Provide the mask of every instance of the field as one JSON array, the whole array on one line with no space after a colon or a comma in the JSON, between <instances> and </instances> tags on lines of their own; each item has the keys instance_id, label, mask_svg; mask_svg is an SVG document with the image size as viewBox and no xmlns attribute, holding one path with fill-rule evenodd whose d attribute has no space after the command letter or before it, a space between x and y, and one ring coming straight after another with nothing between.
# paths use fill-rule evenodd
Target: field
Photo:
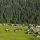
<instances>
[{"instance_id":1,"label":"field","mask_svg":"<svg viewBox=\"0 0 40 40\"><path fill-rule=\"evenodd\" d=\"M31 34L26 34L25 35L24 30L17 32L11 31L7 32L6 33L5 28L9 28L10 30L14 30L16 28L12 26L0 26L0 40L40 40L40 38L38 38L34 36ZM24 29L26 28L21 28Z\"/></svg>"}]
</instances>

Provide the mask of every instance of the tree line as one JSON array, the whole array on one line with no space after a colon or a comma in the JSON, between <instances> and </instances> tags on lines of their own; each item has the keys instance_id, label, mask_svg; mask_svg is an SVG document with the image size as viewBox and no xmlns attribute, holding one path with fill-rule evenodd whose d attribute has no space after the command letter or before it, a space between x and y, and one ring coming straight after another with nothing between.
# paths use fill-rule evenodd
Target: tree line
<instances>
[{"instance_id":1,"label":"tree line","mask_svg":"<svg viewBox=\"0 0 40 40\"><path fill-rule=\"evenodd\" d=\"M0 23L16 23L18 24L21 23L19 24L23 23L27 23L36 24L40 24L40 0L0 0Z\"/></svg>"}]
</instances>

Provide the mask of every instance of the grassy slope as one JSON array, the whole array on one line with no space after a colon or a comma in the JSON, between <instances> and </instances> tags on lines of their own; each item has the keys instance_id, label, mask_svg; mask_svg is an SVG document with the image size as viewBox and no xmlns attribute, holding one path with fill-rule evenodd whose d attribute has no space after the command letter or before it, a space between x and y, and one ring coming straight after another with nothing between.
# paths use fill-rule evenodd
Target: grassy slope
<instances>
[{"instance_id":1,"label":"grassy slope","mask_svg":"<svg viewBox=\"0 0 40 40\"><path fill-rule=\"evenodd\" d=\"M40 40L40 39L32 36L33 35L24 34L24 32L23 31L19 32L5 32L4 29L8 27L3 26L0 26L0 40ZM9 26L11 27L9 27L8 28L13 30L15 28L13 27Z\"/></svg>"}]
</instances>

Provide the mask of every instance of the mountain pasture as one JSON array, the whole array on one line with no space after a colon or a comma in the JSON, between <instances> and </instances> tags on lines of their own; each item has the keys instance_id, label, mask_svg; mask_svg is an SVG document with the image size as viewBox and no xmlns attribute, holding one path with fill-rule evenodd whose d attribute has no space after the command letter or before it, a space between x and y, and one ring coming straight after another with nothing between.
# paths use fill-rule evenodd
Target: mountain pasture
<instances>
[{"instance_id":1,"label":"mountain pasture","mask_svg":"<svg viewBox=\"0 0 40 40\"><path fill-rule=\"evenodd\" d=\"M33 34L25 34L24 31L27 27L26 26L24 27L18 27L19 28L23 30L19 31L14 32L14 31L17 27L14 26L5 26L1 25L0 28L0 40L40 40L40 38L33 36ZM7 28L11 31L6 32L5 30ZM21 25L20 24L20 26L21 26Z\"/></svg>"}]
</instances>

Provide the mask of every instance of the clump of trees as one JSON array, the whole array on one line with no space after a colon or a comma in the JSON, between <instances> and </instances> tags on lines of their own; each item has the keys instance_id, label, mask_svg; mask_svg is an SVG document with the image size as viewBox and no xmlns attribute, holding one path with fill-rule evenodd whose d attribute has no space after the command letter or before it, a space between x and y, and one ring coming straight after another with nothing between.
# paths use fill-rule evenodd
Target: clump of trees
<instances>
[{"instance_id":1,"label":"clump of trees","mask_svg":"<svg viewBox=\"0 0 40 40\"><path fill-rule=\"evenodd\" d=\"M40 24L40 15L39 17L40 13L40 0L0 0L0 23L26 23L30 24L28 23L35 24Z\"/></svg>"}]
</instances>

